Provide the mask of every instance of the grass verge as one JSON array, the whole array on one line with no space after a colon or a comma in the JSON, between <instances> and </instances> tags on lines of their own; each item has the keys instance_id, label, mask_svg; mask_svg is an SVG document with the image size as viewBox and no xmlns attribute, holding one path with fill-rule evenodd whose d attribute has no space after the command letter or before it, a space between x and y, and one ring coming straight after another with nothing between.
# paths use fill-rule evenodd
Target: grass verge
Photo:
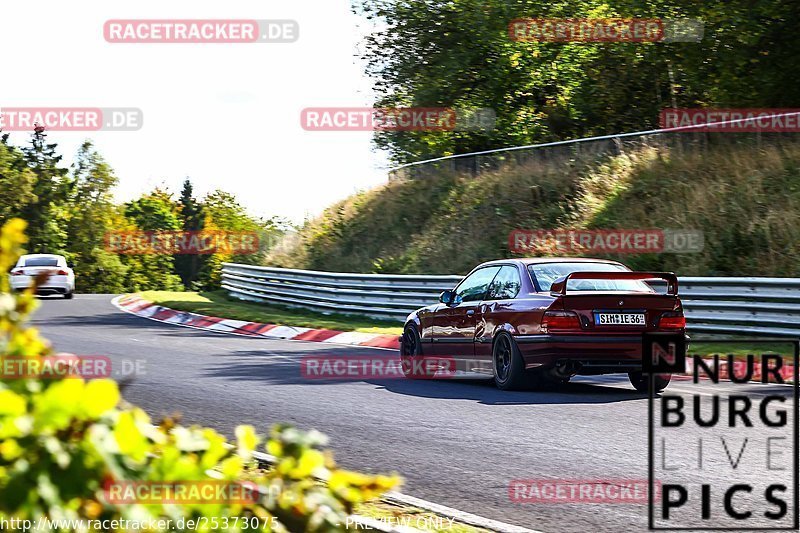
<instances>
[{"instance_id":1,"label":"grass verge","mask_svg":"<svg viewBox=\"0 0 800 533\"><path fill-rule=\"evenodd\" d=\"M265 305L246 302L230 298L225 291L199 292L144 291L137 294L146 300L172 309L231 319L289 326L383 334L402 334L402 326L393 321L384 321L355 316L334 314L328 315L300 309L283 308L279 306Z\"/></svg>"},{"instance_id":2,"label":"grass verge","mask_svg":"<svg viewBox=\"0 0 800 533\"><path fill-rule=\"evenodd\" d=\"M746 339L741 342L729 342L736 338L733 336L726 336L718 341L704 338L701 342L690 341L688 348L688 353L708 356L718 354L722 357L732 354L738 359L744 359L748 354L752 354L757 357L761 354L778 354L789 360L794 360L794 347L792 343L786 341L778 340L760 343L748 342Z\"/></svg>"},{"instance_id":3,"label":"grass verge","mask_svg":"<svg viewBox=\"0 0 800 533\"><path fill-rule=\"evenodd\" d=\"M277 266L341 272L372 272L388 274L450 274L467 272L484 261L514 256L507 243L513 229L577 229L662 228L703 230L705 247L697 253L609 254L597 249L593 255L619 260L638 271L676 271L683 276L800 276L800 233L795 222L800 215L800 143L790 139L751 144L722 135L703 135L681 147L653 146L625 149L624 153L600 157L593 161L569 158L538 158L517 164L512 157L506 166L482 172L477 178L471 172L455 174L443 167L427 169L425 179L393 180L370 191L358 193L334 205L302 227L298 235L272 251L268 263ZM545 246L531 251L531 255L571 255L568 250Z\"/></svg>"}]
</instances>

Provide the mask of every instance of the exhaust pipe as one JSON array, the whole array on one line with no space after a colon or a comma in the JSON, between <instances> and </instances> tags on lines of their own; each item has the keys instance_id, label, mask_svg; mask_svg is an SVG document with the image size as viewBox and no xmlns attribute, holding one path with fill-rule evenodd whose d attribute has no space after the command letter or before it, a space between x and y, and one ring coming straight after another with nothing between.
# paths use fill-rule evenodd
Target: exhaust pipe
<instances>
[{"instance_id":1,"label":"exhaust pipe","mask_svg":"<svg viewBox=\"0 0 800 533\"><path fill-rule=\"evenodd\" d=\"M578 362L570 360L559 360L556 364L552 371L555 376L560 379L568 379L575 375L580 369L582 365Z\"/></svg>"}]
</instances>

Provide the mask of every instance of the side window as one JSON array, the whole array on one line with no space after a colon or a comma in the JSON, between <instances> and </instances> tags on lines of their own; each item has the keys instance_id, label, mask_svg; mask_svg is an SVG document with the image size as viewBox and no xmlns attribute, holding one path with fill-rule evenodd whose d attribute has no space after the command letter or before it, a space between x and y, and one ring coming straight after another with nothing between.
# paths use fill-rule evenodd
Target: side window
<instances>
[{"instance_id":1,"label":"side window","mask_svg":"<svg viewBox=\"0 0 800 533\"><path fill-rule=\"evenodd\" d=\"M517 268L513 266L503 266L492 282L489 291L489 295L486 299L495 300L511 299L517 296L521 288L521 280Z\"/></svg>"},{"instance_id":2,"label":"side window","mask_svg":"<svg viewBox=\"0 0 800 533\"><path fill-rule=\"evenodd\" d=\"M479 301L483 299L492 280L501 268L499 267L486 267L478 270L463 280L456 290L457 295L460 297L462 302Z\"/></svg>"}]
</instances>

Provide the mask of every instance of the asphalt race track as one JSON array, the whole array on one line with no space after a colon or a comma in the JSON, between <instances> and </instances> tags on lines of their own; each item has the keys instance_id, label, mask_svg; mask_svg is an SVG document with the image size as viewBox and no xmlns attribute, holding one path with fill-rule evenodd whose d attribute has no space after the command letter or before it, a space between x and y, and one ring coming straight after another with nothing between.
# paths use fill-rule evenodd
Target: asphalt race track
<instances>
[{"instance_id":1,"label":"asphalt race track","mask_svg":"<svg viewBox=\"0 0 800 533\"><path fill-rule=\"evenodd\" d=\"M386 350L326 346L319 343L257 339L213 333L158 323L118 311L110 302L111 295L77 295L73 301L45 298L34 322L60 351L84 355L105 355L117 360L143 360L145 372L123 390L126 399L145 408L153 416L181 412L184 422L209 425L231 436L235 425L248 422L264 432L273 422L290 422L301 428L316 428L327 434L338 461L345 467L373 472L396 471L406 477L402 492L476 514L545 532L578 531L645 531L647 526L646 504L522 504L509 501L508 483L515 479L647 479L647 398L632 389L625 376L581 379L553 392L503 392L481 382L387 380L366 382L312 381L301 378L298 359L306 354L393 356ZM678 381L672 389L689 393L704 387Z\"/></svg>"}]
</instances>

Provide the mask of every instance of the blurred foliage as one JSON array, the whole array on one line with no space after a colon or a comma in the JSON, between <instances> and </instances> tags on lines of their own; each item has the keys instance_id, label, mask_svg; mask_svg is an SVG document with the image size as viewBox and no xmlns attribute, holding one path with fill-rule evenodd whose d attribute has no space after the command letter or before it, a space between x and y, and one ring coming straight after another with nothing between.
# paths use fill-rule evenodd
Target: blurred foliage
<instances>
[{"instance_id":1,"label":"blurred foliage","mask_svg":"<svg viewBox=\"0 0 800 533\"><path fill-rule=\"evenodd\" d=\"M251 426L238 426L234 446L228 446L225 437L208 428L181 426L169 418L154 426L144 411L121 400L120 391L113 380L31 379L5 379L0 381L0 519L102 520L121 519L141 522L160 518L173 520L206 518L197 531L241 531L252 529L254 522L233 521L237 518L259 518L259 530L286 532L329 532L345 530L345 517L352 512L355 505L374 498L398 484L396 476L370 476L338 469L329 453L322 450L327 440L316 431L305 433L284 425L273 427L264 447L278 462L268 471L252 469L252 453L262 441ZM10 295L7 272L23 252L25 222L14 218L0 229L0 352L3 357L36 358L52 354L51 346L27 322L37 303L31 289L19 295ZM198 503L112 503L103 491L112 483L141 482L168 483L219 480L235 483L244 480L257 483L263 494L253 503L210 502ZM61 526L60 531L78 531L77 525Z\"/></svg>"}]
</instances>

